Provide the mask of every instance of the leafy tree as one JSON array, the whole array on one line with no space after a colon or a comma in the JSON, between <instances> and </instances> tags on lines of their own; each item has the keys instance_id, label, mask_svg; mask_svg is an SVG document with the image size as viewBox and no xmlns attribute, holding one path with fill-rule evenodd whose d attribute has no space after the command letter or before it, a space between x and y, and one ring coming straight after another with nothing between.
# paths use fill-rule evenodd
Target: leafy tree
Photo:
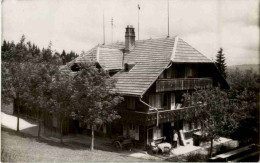
<instances>
[{"instance_id":1,"label":"leafy tree","mask_svg":"<svg viewBox=\"0 0 260 163\"><path fill-rule=\"evenodd\" d=\"M2 91L1 89L2 95L2 100L4 103L8 103L13 102L16 104L17 108L17 131L19 131L19 123L20 111L21 101L27 97L28 95L28 85L30 74L30 63L29 61L33 58L29 55L28 55L26 47L24 41L25 41L25 37L23 35L19 43L8 51L4 52L2 55L2 73L1 71L2 77Z\"/></svg>"},{"instance_id":2,"label":"leafy tree","mask_svg":"<svg viewBox=\"0 0 260 163\"><path fill-rule=\"evenodd\" d=\"M78 119L81 123L86 124L90 124L91 128L91 133L92 137L91 144L91 150L95 149L94 148L94 125L100 125L111 122L115 119L120 117L114 107L123 100L114 90L115 86L115 81L110 78L108 73L102 69L96 68L95 64L91 63L92 64L83 64L79 65L81 70L75 75L74 83L75 93L73 97L74 108L75 108L73 117Z\"/></svg>"},{"instance_id":3,"label":"leafy tree","mask_svg":"<svg viewBox=\"0 0 260 163\"><path fill-rule=\"evenodd\" d=\"M226 92L222 91L218 88L216 88L209 90L199 90L194 92L192 96L188 94L185 94L185 99L192 99L187 101L192 101L196 104L194 110L188 110L186 114L186 118L191 120L200 122L201 128L202 136L210 140L210 147L209 156L212 157L213 141L214 140L219 138L219 136L226 136L230 134L235 131L238 126L238 120L244 116L243 114L244 106L237 101L232 101L228 99L228 95Z\"/></svg>"},{"instance_id":4,"label":"leafy tree","mask_svg":"<svg viewBox=\"0 0 260 163\"><path fill-rule=\"evenodd\" d=\"M40 53L39 48L35 45L30 42L25 43L25 36L23 35L19 43L15 44L12 42L11 44L5 42L2 46L5 46L5 51L2 51L2 101L6 103L14 102L14 106L17 113L17 131L19 131L19 124L20 110L22 107L27 108L33 108L33 111L38 112L39 132L40 135L41 125L41 113L48 103L48 99L49 97L45 95L48 91L48 87L51 80L51 76L54 72L53 71L56 66L51 63L49 59L47 63L43 55L39 55ZM48 53L48 55L51 55L51 46L49 46L47 50L43 53Z\"/></svg>"},{"instance_id":5,"label":"leafy tree","mask_svg":"<svg viewBox=\"0 0 260 163\"><path fill-rule=\"evenodd\" d=\"M37 112L37 117L39 126L38 131L38 137L40 137L41 127L42 122L43 118L43 113L50 111L48 109L51 105L50 101L51 97L51 91L50 87L52 82L53 77L57 71L58 67L54 65L47 63L31 63L31 67L30 65L31 70L30 74L29 87L28 91L29 93L27 98L26 99L26 103L27 101L30 105L29 106L33 107L33 110Z\"/></svg>"},{"instance_id":6,"label":"leafy tree","mask_svg":"<svg viewBox=\"0 0 260 163\"><path fill-rule=\"evenodd\" d=\"M73 77L70 73L69 71L60 71L56 73L55 72L54 78L51 84L51 99L50 99L52 107L52 110L54 114L54 116L56 116L60 123L60 127L59 125L60 130L60 134L61 134L60 138L61 144L63 141L63 127L65 119L70 117L72 110L74 106L72 104L72 98L74 94L73 81Z\"/></svg>"},{"instance_id":7,"label":"leafy tree","mask_svg":"<svg viewBox=\"0 0 260 163\"><path fill-rule=\"evenodd\" d=\"M219 50L217 55L216 56L216 65L218 69L225 79L227 77L226 68L225 58L223 53L223 49L221 47L220 50Z\"/></svg>"},{"instance_id":8,"label":"leafy tree","mask_svg":"<svg viewBox=\"0 0 260 163\"><path fill-rule=\"evenodd\" d=\"M260 82L259 80L260 76L259 74L255 74L251 71L246 71L244 72L237 69L234 71L232 71L228 73L228 81L231 87L231 91L229 93L229 98L235 99L241 101L241 103L243 103L247 106L244 112L246 115L244 118L239 121L239 125L235 132L233 133L232 133L231 137L239 140L241 144L257 143L258 145L259 141L259 96Z\"/></svg>"}]
</instances>

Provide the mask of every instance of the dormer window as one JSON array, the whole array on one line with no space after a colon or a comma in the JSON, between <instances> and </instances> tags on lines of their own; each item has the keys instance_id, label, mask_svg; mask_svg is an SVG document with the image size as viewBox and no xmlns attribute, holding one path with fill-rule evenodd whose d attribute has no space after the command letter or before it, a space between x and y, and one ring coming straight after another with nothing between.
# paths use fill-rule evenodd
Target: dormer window
<instances>
[{"instance_id":1,"label":"dormer window","mask_svg":"<svg viewBox=\"0 0 260 163\"><path fill-rule=\"evenodd\" d=\"M124 65L124 69L127 73L129 71L129 67L128 63L125 63Z\"/></svg>"},{"instance_id":2,"label":"dormer window","mask_svg":"<svg viewBox=\"0 0 260 163\"><path fill-rule=\"evenodd\" d=\"M135 65L136 64L131 64L125 63L124 66L124 70L125 72L129 72Z\"/></svg>"},{"instance_id":3,"label":"dormer window","mask_svg":"<svg viewBox=\"0 0 260 163\"><path fill-rule=\"evenodd\" d=\"M74 72L76 72L80 70L79 65L77 64L75 64L71 66L71 70Z\"/></svg>"}]
</instances>

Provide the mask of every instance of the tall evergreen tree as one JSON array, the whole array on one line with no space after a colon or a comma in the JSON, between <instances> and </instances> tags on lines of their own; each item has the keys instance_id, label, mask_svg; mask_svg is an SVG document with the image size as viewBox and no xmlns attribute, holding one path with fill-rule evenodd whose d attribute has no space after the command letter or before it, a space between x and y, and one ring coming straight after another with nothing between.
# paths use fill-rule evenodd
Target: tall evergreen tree
<instances>
[{"instance_id":1,"label":"tall evergreen tree","mask_svg":"<svg viewBox=\"0 0 260 163\"><path fill-rule=\"evenodd\" d=\"M3 42L2 48L2 52L4 52L8 50L8 45L5 39Z\"/></svg>"},{"instance_id":2,"label":"tall evergreen tree","mask_svg":"<svg viewBox=\"0 0 260 163\"><path fill-rule=\"evenodd\" d=\"M63 65L67 64L66 63L66 53L64 49L61 54L61 57Z\"/></svg>"},{"instance_id":3,"label":"tall evergreen tree","mask_svg":"<svg viewBox=\"0 0 260 163\"><path fill-rule=\"evenodd\" d=\"M227 76L226 67L225 58L223 53L223 49L221 47L216 56L216 65L218 69L225 79Z\"/></svg>"}]
</instances>

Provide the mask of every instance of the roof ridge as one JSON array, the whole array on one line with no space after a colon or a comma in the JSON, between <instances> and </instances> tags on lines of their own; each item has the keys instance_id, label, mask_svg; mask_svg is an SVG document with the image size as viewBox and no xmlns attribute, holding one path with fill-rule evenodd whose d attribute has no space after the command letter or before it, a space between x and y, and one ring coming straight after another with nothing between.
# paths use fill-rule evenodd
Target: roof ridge
<instances>
[{"instance_id":1,"label":"roof ridge","mask_svg":"<svg viewBox=\"0 0 260 163\"><path fill-rule=\"evenodd\" d=\"M153 40L166 39L173 39L178 36L176 35L172 37L165 37L151 38L139 40L135 40L135 42L144 42L149 40ZM119 45L120 43L124 44L122 43L126 43L124 41L120 41L120 42L116 42L108 44L100 45L103 46L108 46Z\"/></svg>"},{"instance_id":2,"label":"roof ridge","mask_svg":"<svg viewBox=\"0 0 260 163\"><path fill-rule=\"evenodd\" d=\"M171 57L170 60L173 61L174 59L177 46L179 39L178 35L177 37L176 35L174 42L174 44Z\"/></svg>"}]
</instances>

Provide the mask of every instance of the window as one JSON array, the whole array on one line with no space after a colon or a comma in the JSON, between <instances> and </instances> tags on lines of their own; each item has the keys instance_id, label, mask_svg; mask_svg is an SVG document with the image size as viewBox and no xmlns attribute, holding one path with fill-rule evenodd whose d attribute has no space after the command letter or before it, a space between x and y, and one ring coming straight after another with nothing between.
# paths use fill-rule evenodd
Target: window
<instances>
[{"instance_id":1,"label":"window","mask_svg":"<svg viewBox=\"0 0 260 163\"><path fill-rule=\"evenodd\" d=\"M164 93L163 96L163 107L167 107L168 99L168 94Z\"/></svg>"},{"instance_id":2,"label":"window","mask_svg":"<svg viewBox=\"0 0 260 163\"><path fill-rule=\"evenodd\" d=\"M193 76L193 71L191 67L192 66L186 66L185 69L185 77L188 78Z\"/></svg>"},{"instance_id":3,"label":"window","mask_svg":"<svg viewBox=\"0 0 260 163\"><path fill-rule=\"evenodd\" d=\"M173 74L173 72L171 68L170 68L168 69L167 70L167 77L165 78L169 79L172 78Z\"/></svg>"},{"instance_id":4,"label":"window","mask_svg":"<svg viewBox=\"0 0 260 163\"><path fill-rule=\"evenodd\" d=\"M182 107L183 107L184 101L184 97L181 95L184 95L180 92L176 93L175 95L176 109L178 109Z\"/></svg>"},{"instance_id":5,"label":"window","mask_svg":"<svg viewBox=\"0 0 260 163\"><path fill-rule=\"evenodd\" d=\"M135 98L133 97L128 97L126 98L127 108L130 110L135 110Z\"/></svg>"},{"instance_id":6,"label":"window","mask_svg":"<svg viewBox=\"0 0 260 163\"><path fill-rule=\"evenodd\" d=\"M74 72L76 72L80 70L79 66L76 64L75 64L71 66L71 70Z\"/></svg>"},{"instance_id":7,"label":"window","mask_svg":"<svg viewBox=\"0 0 260 163\"><path fill-rule=\"evenodd\" d=\"M139 126L137 125L135 125L131 123L129 124L123 125L123 135L124 137L128 137L129 136L131 138L136 139L134 140L139 140Z\"/></svg>"},{"instance_id":8,"label":"window","mask_svg":"<svg viewBox=\"0 0 260 163\"><path fill-rule=\"evenodd\" d=\"M192 121L194 122L190 121L183 121L184 131L188 132L187 131L195 130L201 128L200 125L201 124L197 121Z\"/></svg>"},{"instance_id":9,"label":"window","mask_svg":"<svg viewBox=\"0 0 260 163\"><path fill-rule=\"evenodd\" d=\"M189 121L188 124L188 130L192 130L193 129L192 122Z\"/></svg>"},{"instance_id":10,"label":"window","mask_svg":"<svg viewBox=\"0 0 260 163\"><path fill-rule=\"evenodd\" d=\"M149 94L149 105L150 105L157 108L162 108L162 95L164 94Z\"/></svg>"},{"instance_id":11,"label":"window","mask_svg":"<svg viewBox=\"0 0 260 163\"><path fill-rule=\"evenodd\" d=\"M165 70L163 72L163 78L166 79L167 77L167 72L169 71Z\"/></svg>"}]
</instances>

